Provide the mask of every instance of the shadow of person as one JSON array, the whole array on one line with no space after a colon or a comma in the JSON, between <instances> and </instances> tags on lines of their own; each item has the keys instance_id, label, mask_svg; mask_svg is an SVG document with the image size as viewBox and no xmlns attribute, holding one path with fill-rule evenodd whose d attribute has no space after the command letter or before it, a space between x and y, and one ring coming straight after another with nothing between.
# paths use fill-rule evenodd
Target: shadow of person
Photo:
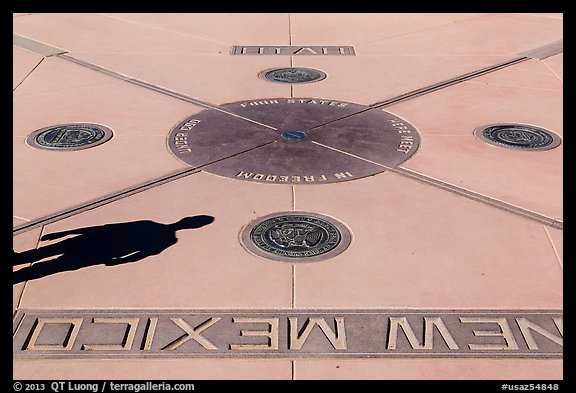
<instances>
[{"instance_id":1,"label":"shadow of person","mask_svg":"<svg viewBox=\"0 0 576 393\"><path fill-rule=\"evenodd\" d=\"M102 264L110 266L139 261L150 256L157 255L177 242L176 231L186 229L200 228L213 222L215 217L204 215L186 217L172 224L163 224L148 220L108 224L100 226L86 227L48 234L42 237L41 240L54 240L70 235L77 234L77 236L65 239L57 243L19 253L14 253L14 265L26 264L33 263L23 268L13 273L13 284L44 277L55 273L74 270L93 265ZM49 257L57 257L38 263L34 263Z\"/></svg>"}]
</instances>

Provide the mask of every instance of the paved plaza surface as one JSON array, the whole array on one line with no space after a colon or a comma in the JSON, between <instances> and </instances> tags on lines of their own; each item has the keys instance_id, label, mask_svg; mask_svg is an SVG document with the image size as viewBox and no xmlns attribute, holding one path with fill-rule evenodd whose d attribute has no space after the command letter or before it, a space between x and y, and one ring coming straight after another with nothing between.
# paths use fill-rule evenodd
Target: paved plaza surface
<instances>
[{"instance_id":1,"label":"paved plaza surface","mask_svg":"<svg viewBox=\"0 0 576 393\"><path fill-rule=\"evenodd\" d=\"M563 14L539 13L283 14L15 13L13 17L13 379L240 380L562 380L563 376Z\"/></svg>"}]
</instances>

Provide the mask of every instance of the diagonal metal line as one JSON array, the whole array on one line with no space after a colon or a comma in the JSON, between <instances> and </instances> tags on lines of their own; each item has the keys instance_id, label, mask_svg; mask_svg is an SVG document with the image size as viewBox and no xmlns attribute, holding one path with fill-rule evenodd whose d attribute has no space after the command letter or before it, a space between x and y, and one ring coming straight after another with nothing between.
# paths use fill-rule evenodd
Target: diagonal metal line
<instances>
[{"instance_id":1,"label":"diagonal metal line","mask_svg":"<svg viewBox=\"0 0 576 393\"><path fill-rule=\"evenodd\" d=\"M67 51L63 49L59 48L22 36L13 33L13 45L29 51L40 55L44 57L49 57L61 54L67 53Z\"/></svg>"},{"instance_id":2,"label":"diagonal metal line","mask_svg":"<svg viewBox=\"0 0 576 393\"><path fill-rule=\"evenodd\" d=\"M542 60L547 58L558 54L563 52L563 39L551 43L538 48L533 49L529 51L520 54L531 58L536 59Z\"/></svg>"},{"instance_id":3,"label":"diagonal metal line","mask_svg":"<svg viewBox=\"0 0 576 393\"><path fill-rule=\"evenodd\" d=\"M401 167L391 167L379 163L353 154L315 141L311 141L313 144L344 154L384 168L391 172L411 179L463 197L493 207L500 209L557 229L563 230L563 222L559 220L522 208L494 198L478 193L469 190Z\"/></svg>"},{"instance_id":4,"label":"diagonal metal line","mask_svg":"<svg viewBox=\"0 0 576 393\"><path fill-rule=\"evenodd\" d=\"M197 167L193 167L171 173L144 183L139 184L134 186L102 197L68 209L46 216L37 219L13 228L13 236L26 232L35 228L55 222L104 205L130 196L172 181L177 180L192 174L199 173L202 168L258 149L276 142L277 141L271 141L229 156L216 160L210 162Z\"/></svg>"}]
</instances>

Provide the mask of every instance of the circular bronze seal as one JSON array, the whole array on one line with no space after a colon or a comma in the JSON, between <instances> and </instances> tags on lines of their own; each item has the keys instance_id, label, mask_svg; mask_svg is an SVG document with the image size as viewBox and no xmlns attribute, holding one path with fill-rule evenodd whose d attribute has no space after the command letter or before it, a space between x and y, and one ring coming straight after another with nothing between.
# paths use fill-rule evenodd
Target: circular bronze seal
<instances>
[{"instance_id":1,"label":"circular bronze seal","mask_svg":"<svg viewBox=\"0 0 576 393\"><path fill-rule=\"evenodd\" d=\"M46 127L35 131L27 137L26 141L28 145L35 148L51 150L79 150L94 147L106 142L112 137L113 133L111 129L102 125L89 123L71 123Z\"/></svg>"},{"instance_id":2,"label":"circular bronze seal","mask_svg":"<svg viewBox=\"0 0 576 393\"><path fill-rule=\"evenodd\" d=\"M524 124L506 123L495 124L482 127L475 130L474 133L477 137L487 143L497 146L525 150L546 150L554 148L560 145L561 141L560 137L550 131L546 130L542 128Z\"/></svg>"},{"instance_id":3,"label":"circular bronze seal","mask_svg":"<svg viewBox=\"0 0 576 393\"><path fill-rule=\"evenodd\" d=\"M326 78L326 74L322 71L310 68L296 67L289 67L287 68L274 69L262 71L259 75L261 79L274 82L295 84L298 83L308 83L320 81Z\"/></svg>"},{"instance_id":4,"label":"circular bronze seal","mask_svg":"<svg viewBox=\"0 0 576 393\"><path fill-rule=\"evenodd\" d=\"M416 128L406 120L383 109L329 99L311 98L267 98L225 104L217 108L203 110L177 123L168 136L167 141L168 149L179 159L205 172L238 180L274 185L317 185L355 180L381 173L406 161L417 152L420 142L420 135Z\"/></svg>"},{"instance_id":5,"label":"circular bronze seal","mask_svg":"<svg viewBox=\"0 0 576 393\"><path fill-rule=\"evenodd\" d=\"M245 248L255 254L272 260L295 263L308 262L314 262L331 258L341 253L349 246L351 239L350 232L346 226L332 218L315 213L305 212L284 212L266 216L252 222L243 229L241 236L241 241Z\"/></svg>"}]
</instances>

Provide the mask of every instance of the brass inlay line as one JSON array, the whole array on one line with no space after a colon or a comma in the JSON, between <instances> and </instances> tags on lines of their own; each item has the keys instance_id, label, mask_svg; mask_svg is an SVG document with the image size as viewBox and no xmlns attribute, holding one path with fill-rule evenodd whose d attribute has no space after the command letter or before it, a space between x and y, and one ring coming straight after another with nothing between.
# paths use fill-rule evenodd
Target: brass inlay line
<instances>
[{"instance_id":1,"label":"brass inlay line","mask_svg":"<svg viewBox=\"0 0 576 393\"><path fill-rule=\"evenodd\" d=\"M37 54L47 57L68 53L66 50L49 45L36 40L31 39L26 37L15 34L13 34L13 45Z\"/></svg>"}]
</instances>

